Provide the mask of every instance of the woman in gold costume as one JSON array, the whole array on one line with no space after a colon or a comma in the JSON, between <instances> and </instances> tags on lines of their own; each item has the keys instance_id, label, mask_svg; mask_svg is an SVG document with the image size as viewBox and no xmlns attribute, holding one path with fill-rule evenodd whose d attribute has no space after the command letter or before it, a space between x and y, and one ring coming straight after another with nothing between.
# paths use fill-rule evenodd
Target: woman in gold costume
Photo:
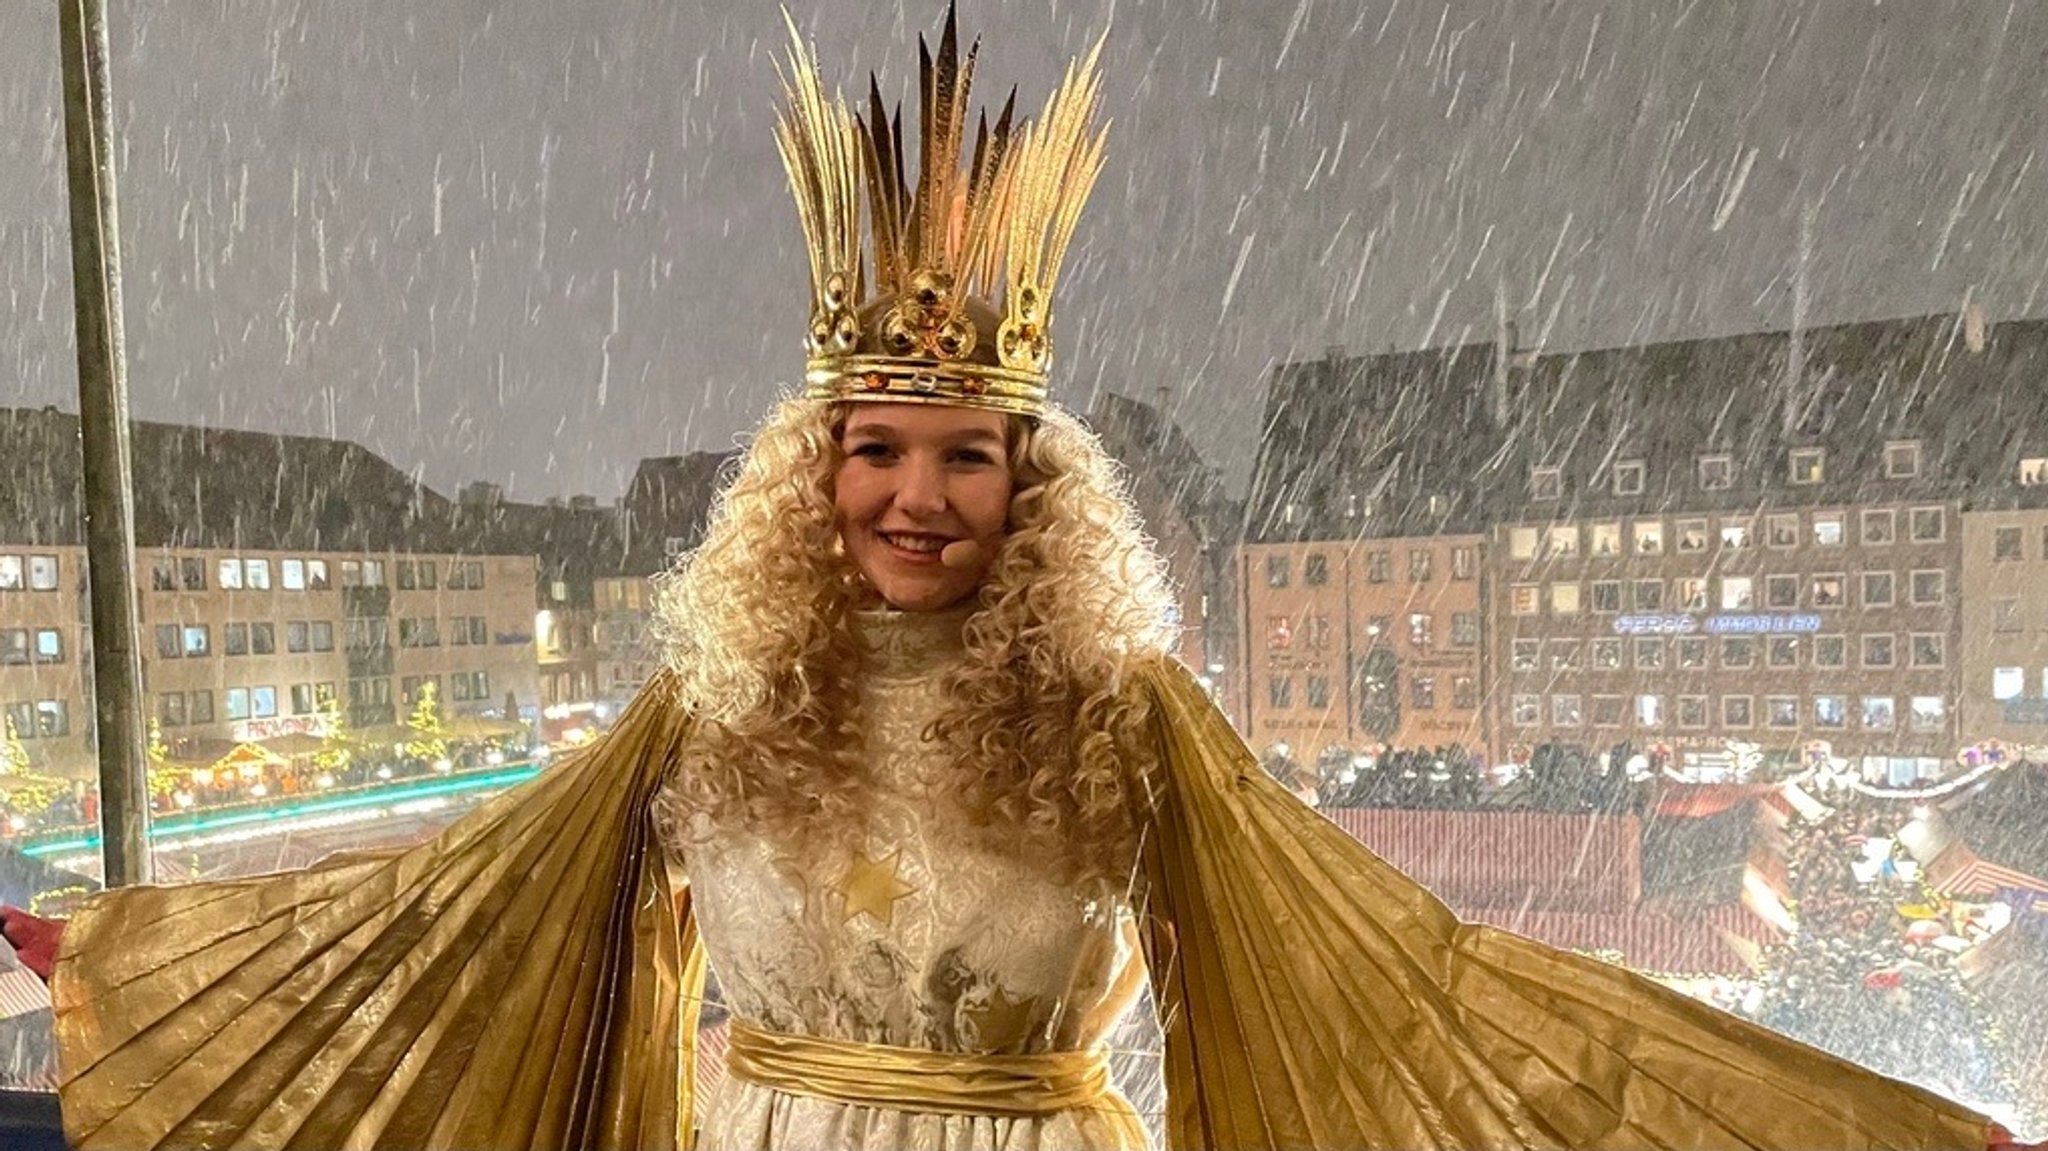
<instances>
[{"instance_id":1,"label":"woman in gold costume","mask_svg":"<svg viewBox=\"0 0 2048 1151\"><path fill-rule=\"evenodd\" d=\"M923 75L920 176L905 180L900 127L874 97L862 118L826 91L803 44L792 49L781 141L812 258L806 387L776 404L716 505L704 543L664 579L659 600L668 664L605 739L407 852L339 858L305 873L101 895L64 929L54 975L67 1133L78 1148L618 1148L1112 1151L1151 1144L1104 1054L1112 1030L1150 988L1163 1036L1164 1144L1175 1151L1269 1148L1983 1148L1992 1129L1967 1109L1828 1057L1612 967L1457 919L1440 903L1270 781L1191 676L1173 660L1168 585L1100 444L1046 396L1051 296L1072 226L1101 162L1095 57L1077 64L1035 123L983 125L969 165L958 172L973 54L960 58L951 20ZM707 964L732 1015L725 1087L702 1107L692 1096L694 1041Z\"/></svg>"}]
</instances>

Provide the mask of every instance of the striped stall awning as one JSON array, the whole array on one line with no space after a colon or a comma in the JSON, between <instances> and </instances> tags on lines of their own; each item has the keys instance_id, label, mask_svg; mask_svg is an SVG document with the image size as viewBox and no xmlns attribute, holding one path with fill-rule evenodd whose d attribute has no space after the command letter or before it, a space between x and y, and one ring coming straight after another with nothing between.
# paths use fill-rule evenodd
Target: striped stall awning
<instances>
[{"instance_id":1,"label":"striped stall awning","mask_svg":"<svg viewBox=\"0 0 2048 1151\"><path fill-rule=\"evenodd\" d=\"M1781 934L1736 900L1683 911L1641 905L1641 827L1633 817L1527 812L1376 809L1330 809L1322 813L1381 857L1431 890L1465 920L1502 928L1568 951L1618 954L1630 968L1662 974L1751 974L1756 946L1777 941Z\"/></svg>"},{"instance_id":2,"label":"striped stall awning","mask_svg":"<svg viewBox=\"0 0 2048 1151\"><path fill-rule=\"evenodd\" d=\"M1962 842L1951 842L1927 868L1927 880L1935 890L1946 896L1990 896L2003 889L2016 889L2048 895L2048 880L1983 859Z\"/></svg>"},{"instance_id":3,"label":"striped stall awning","mask_svg":"<svg viewBox=\"0 0 2048 1151\"><path fill-rule=\"evenodd\" d=\"M1488 810L1373 809L1327 809L1322 813L1375 853L1454 906L1525 906L1619 911L1633 906L1642 894L1641 827L1635 816Z\"/></svg>"}]
</instances>

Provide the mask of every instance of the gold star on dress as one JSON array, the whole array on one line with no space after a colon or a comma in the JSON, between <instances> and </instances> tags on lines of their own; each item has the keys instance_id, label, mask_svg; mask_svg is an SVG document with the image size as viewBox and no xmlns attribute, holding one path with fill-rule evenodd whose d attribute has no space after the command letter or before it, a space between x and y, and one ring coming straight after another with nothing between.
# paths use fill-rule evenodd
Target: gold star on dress
<instances>
[{"instance_id":1,"label":"gold star on dress","mask_svg":"<svg viewBox=\"0 0 2048 1151\"><path fill-rule=\"evenodd\" d=\"M901 851L893 852L882 861L871 860L863 851L855 850L848 868L835 885L844 900L844 921L849 922L864 912L885 927L892 925L894 902L917 891L916 887L906 883L897 875Z\"/></svg>"}]
</instances>

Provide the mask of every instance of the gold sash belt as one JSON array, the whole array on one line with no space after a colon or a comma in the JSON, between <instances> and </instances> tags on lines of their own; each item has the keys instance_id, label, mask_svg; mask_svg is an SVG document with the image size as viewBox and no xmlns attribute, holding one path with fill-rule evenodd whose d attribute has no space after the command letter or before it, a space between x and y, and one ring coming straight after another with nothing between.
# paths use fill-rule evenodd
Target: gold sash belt
<instances>
[{"instance_id":1,"label":"gold sash belt","mask_svg":"<svg viewBox=\"0 0 2048 1151\"><path fill-rule=\"evenodd\" d=\"M1002 1055L933 1051L770 1032L734 1019L729 1024L728 1074L737 1079L785 1092L853 1105L1002 1118L1038 1117L1079 1108L1129 1112L1129 1105L1111 1086L1107 1052L1103 1048L1032 1055Z\"/></svg>"}]
</instances>

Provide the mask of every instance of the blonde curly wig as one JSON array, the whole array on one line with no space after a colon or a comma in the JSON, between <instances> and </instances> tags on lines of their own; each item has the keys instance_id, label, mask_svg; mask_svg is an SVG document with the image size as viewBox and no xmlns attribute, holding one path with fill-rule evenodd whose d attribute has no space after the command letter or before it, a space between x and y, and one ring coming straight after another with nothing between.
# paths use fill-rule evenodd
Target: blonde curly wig
<instances>
[{"instance_id":1,"label":"blonde curly wig","mask_svg":"<svg viewBox=\"0 0 2048 1151\"><path fill-rule=\"evenodd\" d=\"M1009 417L1009 455L1014 483L1006 535L964 627L965 658L940 686L945 703L924 734L947 745L957 775L948 788L986 843L1078 876L1107 877L1130 864L1129 849L1149 800L1155 754L1145 732L1149 709L1126 684L1136 664L1174 649L1173 595L1162 563L1144 536L1117 466L1076 418L1056 408L1040 418ZM835 518L834 487L848 405L784 398L761 426L714 505L705 539L659 581L655 623L675 685L697 728L662 797L672 836L699 813L718 823L735 820L786 844L844 843L862 827L869 779L856 691L862 652L852 629L852 613L881 602L843 551Z\"/></svg>"}]
</instances>

